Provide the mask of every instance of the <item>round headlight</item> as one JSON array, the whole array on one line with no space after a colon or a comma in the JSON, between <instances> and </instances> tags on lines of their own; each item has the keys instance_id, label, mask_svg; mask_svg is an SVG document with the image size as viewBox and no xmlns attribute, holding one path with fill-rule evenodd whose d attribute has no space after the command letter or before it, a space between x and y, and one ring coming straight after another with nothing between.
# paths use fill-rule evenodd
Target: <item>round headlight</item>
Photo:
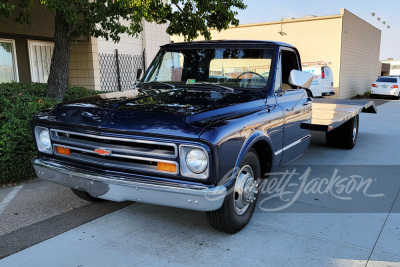
<instances>
[{"instance_id":1,"label":"round headlight","mask_svg":"<svg viewBox=\"0 0 400 267\"><path fill-rule=\"evenodd\" d=\"M186 164L189 170L194 173L198 174L202 173L207 169L208 165L207 155L201 150L196 148L194 148L189 151L186 156Z\"/></svg>"},{"instance_id":2,"label":"round headlight","mask_svg":"<svg viewBox=\"0 0 400 267\"><path fill-rule=\"evenodd\" d=\"M39 134L39 138L40 144L44 149L49 150L51 149L51 142L49 132L47 129L42 129Z\"/></svg>"}]
</instances>

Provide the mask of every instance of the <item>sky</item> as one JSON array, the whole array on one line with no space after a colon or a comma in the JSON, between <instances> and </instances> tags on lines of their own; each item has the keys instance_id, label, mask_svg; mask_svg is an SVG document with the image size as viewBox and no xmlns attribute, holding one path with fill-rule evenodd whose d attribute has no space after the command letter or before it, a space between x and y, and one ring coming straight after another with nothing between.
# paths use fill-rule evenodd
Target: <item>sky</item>
<instances>
[{"instance_id":1,"label":"sky","mask_svg":"<svg viewBox=\"0 0 400 267\"><path fill-rule=\"evenodd\" d=\"M277 21L282 19L291 17L298 18L308 15L314 15L319 16L339 14L341 8L344 8L368 22L381 30L382 34L381 39L381 44L380 59L394 58L396 60L400 60L400 0L377 0L373 1L369 0L336 0L332 1L312 0L277 0L273 1L269 0L243 0L247 6L247 10L239 10L238 18L241 24L272 21ZM382 24L382 21L387 21L386 25ZM370 14L373 12L376 13L374 17ZM390 25L390 29L387 29L387 25ZM378 22L377 17L382 19Z\"/></svg>"}]
</instances>

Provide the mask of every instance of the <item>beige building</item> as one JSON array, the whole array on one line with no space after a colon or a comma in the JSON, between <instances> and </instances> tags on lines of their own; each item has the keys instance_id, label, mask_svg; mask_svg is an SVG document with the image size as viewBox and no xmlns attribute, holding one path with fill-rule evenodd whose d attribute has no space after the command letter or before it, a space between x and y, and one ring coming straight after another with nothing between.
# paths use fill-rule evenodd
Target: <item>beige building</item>
<instances>
[{"instance_id":1,"label":"beige building","mask_svg":"<svg viewBox=\"0 0 400 267\"><path fill-rule=\"evenodd\" d=\"M389 59L381 61L382 63L382 67L383 69L386 64L386 72L384 72L382 71L383 76L387 76L391 75L396 76L400 76L400 60L393 60L393 58L389 58Z\"/></svg>"},{"instance_id":2,"label":"beige building","mask_svg":"<svg viewBox=\"0 0 400 267\"><path fill-rule=\"evenodd\" d=\"M167 25L159 25L145 22L143 26L143 32L136 37L131 37L125 34L120 36L122 40L116 44L112 41L108 41L102 38L82 37L73 44L68 74L68 84L99 90L113 91L131 89L136 79L135 75L136 69L147 67L159 49L159 46L170 42L170 37L166 32ZM9 19L0 21L0 82L35 82L46 83L49 74L54 45L54 15L43 6L35 2L31 10L32 18L32 25L24 25L20 27L15 21L15 14Z\"/></svg>"},{"instance_id":3,"label":"beige building","mask_svg":"<svg viewBox=\"0 0 400 267\"><path fill-rule=\"evenodd\" d=\"M212 30L212 39L217 40L246 39L244 40L267 40L285 42L294 45L299 51L303 62L324 62L328 63L332 70L334 75L334 85L337 98L349 98L357 94L361 94L369 90L371 85L380 74L381 67L379 59L381 36L381 31L375 27L345 9L341 9L340 14L328 16L309 16L297 19L291 18L279 21L260 23L245 24L222 31ZM183 41L183 38L175 36L171 39L175 42Z\"/></svg>"},{"instance_id":4,"label":"beige building","mask_svg":"<svg viewBox=\"0 0 400 267\"><path fill-rule=\"evenodd\" d=\"M125 34L120 35L121 39L119 43L115 43L111 40L106 40L103 38L98 38L90 37L88 41L81 41L73 45L68 74L68 84L73 85L82 86L87 88L105 91L110 91L127 90L132 89L132 86L136 79L136 72L138 68L147 68L158 51L160 46L170 42L170 37L166 32L167 25L160 25L145 22L143 26L143 32L136 37L132 37ZM116 53L118 53L118 64L117 57Z\"/></svg>"}]
</instances>

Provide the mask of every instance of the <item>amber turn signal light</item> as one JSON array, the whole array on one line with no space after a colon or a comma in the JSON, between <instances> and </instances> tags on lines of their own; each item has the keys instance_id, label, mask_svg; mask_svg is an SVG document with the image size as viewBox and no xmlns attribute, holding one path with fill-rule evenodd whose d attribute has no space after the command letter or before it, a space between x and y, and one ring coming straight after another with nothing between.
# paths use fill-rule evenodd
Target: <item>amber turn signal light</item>
<instances>
[{"instance_id":1,"label":"amber turn signal light","mask_svg":"<svg viewBox=\"0 0 400 267\"><path fill-rule=\"evenodd\" d=\"M177 172L177 168L175 164L159 162L157 164L157 169L161 171L171 172L175 173Z\"/></svg>"},{"instance_id":2,"label":"amber turn signal light","mask_svg":"<svg viewBox=\"0 0 400 267\"><path fill-rule=\"evenodd\" d=\"M71 154L70 150L71 149L67 148L56 146L56 151L58 154L69 155Z\"/></svg>"}]
</instances>

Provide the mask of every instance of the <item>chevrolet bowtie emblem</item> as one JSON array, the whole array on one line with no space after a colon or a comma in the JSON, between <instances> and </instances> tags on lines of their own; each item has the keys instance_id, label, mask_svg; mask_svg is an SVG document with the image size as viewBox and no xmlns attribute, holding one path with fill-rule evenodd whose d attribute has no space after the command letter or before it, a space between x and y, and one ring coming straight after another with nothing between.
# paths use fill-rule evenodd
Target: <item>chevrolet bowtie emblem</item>
<instances>
[{"instance_id":1,"label":"chevrolet bowtie emblem","mask_svg":"<svg viewBox=\"0 0 400 267\"><path fill-rule=\"evenodd\" d=\"M98 148L94 150L94 152L100 155L111 155L111 151L109 150L104 149L100 148Z\"/></svg>"}]
</instances>

